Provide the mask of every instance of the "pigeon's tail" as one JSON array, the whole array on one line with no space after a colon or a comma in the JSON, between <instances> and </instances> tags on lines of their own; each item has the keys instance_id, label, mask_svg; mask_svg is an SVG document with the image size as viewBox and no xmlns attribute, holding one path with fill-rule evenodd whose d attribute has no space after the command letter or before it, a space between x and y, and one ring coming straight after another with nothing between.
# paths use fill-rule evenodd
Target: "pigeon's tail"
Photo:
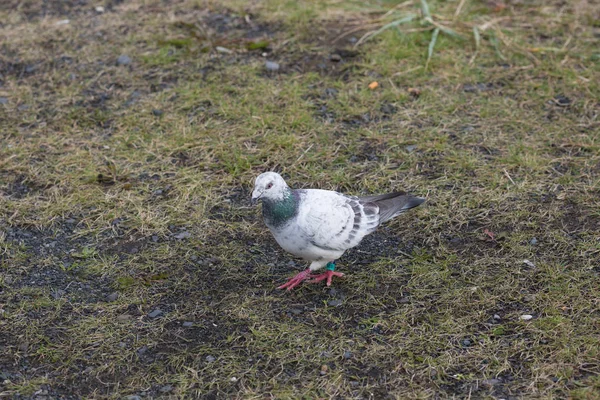
<instances>
[{"instance_id":1,"label":"pigeon's tail","mask_svg":"<svg viewBox=\"0 0 600 400\"><path fill-rule=\"evenodd\" d=\"M425 200L424 198L407 195L401 192L396 192L387 194L375 196L367 196L359 198L362 203L374 203L379 207L380 223L386 222L407 211L422 204Z\"/></svg>"}]
</instances>

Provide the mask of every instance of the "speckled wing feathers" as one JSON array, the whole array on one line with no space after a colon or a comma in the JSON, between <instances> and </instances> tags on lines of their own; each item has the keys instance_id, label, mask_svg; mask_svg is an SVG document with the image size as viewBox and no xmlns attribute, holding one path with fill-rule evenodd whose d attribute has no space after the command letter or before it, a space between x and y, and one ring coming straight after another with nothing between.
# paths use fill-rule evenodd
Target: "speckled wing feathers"
<instances>
[{"instance_id":1,"label":"speckled wing feathers","mask_svg":"<svg viewBox=\"0 0 600 400\"><path fill-rule=\"evenodd\" d=\"M370 202L362 203L359 198L346 196L336 192L312 189L302 191L300 207L295 221L302 234L310 238L310 243L317 247L328 250L343 251L358 245L364 236L374 231L379 226L379 207L376 203Z\"/></svg>"}]
</instances>

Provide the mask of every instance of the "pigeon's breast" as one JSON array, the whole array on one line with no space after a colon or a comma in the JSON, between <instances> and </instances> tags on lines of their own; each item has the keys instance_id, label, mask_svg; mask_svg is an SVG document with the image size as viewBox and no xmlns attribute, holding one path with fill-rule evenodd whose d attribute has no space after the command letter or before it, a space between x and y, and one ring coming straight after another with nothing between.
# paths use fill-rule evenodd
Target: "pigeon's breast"
<instances>
[{"instance_id":1,"label":"pigeon's breast","mask_svg":"<svg viewBox=\"0 0 600 400\"><path fill-rule=\"evenodd\" d=\"M311 238L304 235L302 233L295 224L287 224L287 225L278 229L271 228L274 237L279 245L286 251L296 256L304 259L308 261L329 260L333 260L338 258L345 252L339 250L323 248L316 245L311 241Z\"/></svg>"}]
</instances>

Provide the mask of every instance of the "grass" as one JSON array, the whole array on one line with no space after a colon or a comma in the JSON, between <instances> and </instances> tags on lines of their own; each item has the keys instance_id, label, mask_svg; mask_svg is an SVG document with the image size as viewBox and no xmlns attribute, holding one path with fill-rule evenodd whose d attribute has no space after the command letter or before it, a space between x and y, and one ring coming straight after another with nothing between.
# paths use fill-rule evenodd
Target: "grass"
<instances>
[{"instance_id":1,"label":"grass","mask_svg":"<svg viewBox=\"0 0 600 400\"><path fill-rule=\"evenodd\" d=\"M597 398L600 394L598 307L600 247L600 136L598 132L598 88L597 11L586 3L532 2L492 8L484 2L427 2L431 19L465 36L463 42L440 30L432 47L432 24L421 27L421 3L365 2L218 2L185 0L176 4L154 1L104 2L104 13L76 2L22 3L0 8L2 51L0 55L0 291L0 396L19 397L122 398L135 395L155 397L260 398ZM279 249L249 201L253 177L270 168L283 172L294 187L317 187L359 194L401 189L429 198L426 206L386 225L338 261L346 277L332 288L306 285L288 294L273 289L305 266ZM414 21L379 33L355 47L360 38L409 12L418 16ZM278 61L281 71L267 72L264 60ZM116 65L120 54L131 57L131 65Z\"/></svg>"}]
</instances>

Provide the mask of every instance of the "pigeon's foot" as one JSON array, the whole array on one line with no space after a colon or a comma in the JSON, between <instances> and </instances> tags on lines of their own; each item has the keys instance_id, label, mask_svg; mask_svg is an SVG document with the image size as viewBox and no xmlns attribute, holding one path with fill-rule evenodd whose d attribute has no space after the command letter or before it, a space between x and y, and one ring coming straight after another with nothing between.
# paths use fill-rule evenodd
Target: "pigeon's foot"
<instances>
[{"instance_id":1,"label":"pigeon's foot","mask_svg":"<svg viewBox=\"0 0 600 400\"><path fill-rule=\"evenodd\" d=\"M278 287L278 289L287 289L288 291L299 285L299 284L305 280L316 277L312 275L311 274L311 270L309 269L305 269L307 270L302 271L292 278L286 283Z\"/></svg>"},{"instance_id":2,"label":"pigeon's foot","mask_svg":"<svg viewBox=\"0 0 600 400\"><path fill-rule=\"evenodd\" d=\"M327 272L317 275L312 276L312 279L307 283L316 283L326 279L326 282L327 286L331 286L332 280L334 276L339 277L345 276L344 275L344 274L339 272L331 271L333 270L328 270Z\"/></svg>"}]
</instances>

